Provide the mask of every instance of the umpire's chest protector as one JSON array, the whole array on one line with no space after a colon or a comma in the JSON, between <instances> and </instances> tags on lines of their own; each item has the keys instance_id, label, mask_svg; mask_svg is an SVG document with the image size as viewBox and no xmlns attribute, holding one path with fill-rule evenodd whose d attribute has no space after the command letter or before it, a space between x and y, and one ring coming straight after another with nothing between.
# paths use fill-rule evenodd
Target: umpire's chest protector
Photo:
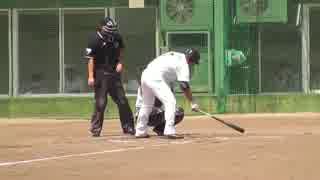
<instances>
[{"instance_id":1,"label":"umpire's chest protector","mask_svg":"<svg viewBox=\"0 0 320 180\"><path fill-rule=\"evenodd\" d=\"M110 66L115 66L118 61L119 53L120 53L119 42L116 40L115 40L111 42L106 41L102 42L102 49L105 62L105 64L112 65Z\"/></svg>"}]
</instances>

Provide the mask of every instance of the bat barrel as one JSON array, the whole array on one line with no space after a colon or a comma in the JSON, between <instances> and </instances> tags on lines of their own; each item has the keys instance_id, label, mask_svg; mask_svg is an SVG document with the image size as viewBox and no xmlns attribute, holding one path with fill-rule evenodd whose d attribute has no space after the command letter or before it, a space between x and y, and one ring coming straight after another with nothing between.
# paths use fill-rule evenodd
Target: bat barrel
<instances>
[{"instance_id":1,"label":"bat barrel","mask_svg":"<svg viewBox=\"0 0 320 180\"><path fill-rule=\"evenodd\" d=\"M244 133L245 131L244 129L236 125L229 122L227 122L212 115L204 111L200 110L197 111L199 112L208 116L209 116L214 119L233 129L239 132Z\"/></svg>"}]
</instances>

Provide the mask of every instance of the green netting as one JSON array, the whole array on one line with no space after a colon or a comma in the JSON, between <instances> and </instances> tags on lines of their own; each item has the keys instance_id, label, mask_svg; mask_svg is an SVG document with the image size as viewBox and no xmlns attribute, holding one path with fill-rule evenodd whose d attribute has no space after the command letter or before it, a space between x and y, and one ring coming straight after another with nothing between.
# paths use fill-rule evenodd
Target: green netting
<instances>
[{"instance_id":1,"label":"green netting","mask_svg":"<svg viewBox=\"0 0 320 180\"><path fill-rule=\"evenodd\" d=\"M137 87L136 76L136 67L144 65L155 57L158 50L157 45L162 46L167 32L157 34L157 30L163 29L156 24L160 22L159 9L154 8L128 9L128 0L1 0L0 5L0 19L1 27L0 40L1 57L0 95L6 95L17 88L18 94L32 93L31 87L41 87L36 92L41 94L48 93L86 93L91 91L86 85L86 65L82 58L82 51L86 46L88 34L94 31L97 21L109 12L118 20L121 32L124 36L127 47L125 57L125 70L123 79L127 92L135 93ZM172 36L171 48L178 49L196 45L201 50L203 61L196 71L192 84L195 88L195 92L208 92L210 87L217 97L219 112L223 112L228 95L250 95L270 93L307 93L320 91L320 63L319 58L320 26L318 22L320 15L320 3L316 0L288 0L288 21L284 23L248 23L238 24L235 9L235 0L215 0L214 18L203 17L203 19L214 19L214 29L200 29L203 35L184 35L186 31L195 33L196 26L189 29L179 28L180 36ZM232 49L243 52L246 57L245 62L228 66L225 53ZM11 54L16 61L11 60L14 77L13 86L9 90L9 61ZM153 0L145 0L145 6L159 7L159 1ZM72 86L73 82L77 87L76 91ZM44 84L39 85L39 80L43 80ZM208 37L206 32L211 36L208 42ZM211 48L207 52L209 43ZM304 4L299 7L299 2Z\"/></svg>"},{"instance_id":2,"label":"green netting","mask_svg":"<svg viewBox=\"0 0 320 180\"><path fill-rule=\"evenodd\" d=\"M227 68L227 74L230 81L229 94L245 94L256 93L258 90L258 86L257 81L259 77L258 72L258 64L257 57L256 36L256 31L252 25L234 25L231 29L230 37L231 47L240 51L245 55L247 60L244 62Z\"/></svg>"},{"instance_id":3,"label":"green netting","mask_svg":"<svg viewBox=\"0 0 320 180\"><path fill-rule=\"evenodd\" d=\"M113 7L128 6L128 0L2 0L0 3L0 8L51 8L70 7Z\"/></svg>"},{"instance_id":4,"label":"green netting","mask_svg":"<svg viewBox=\"0 0 320 180\"><path fill-rule=\"evenodd\" d=\"M209 33L197 32L177 32L175 33L168 33L168 43L170 50L173 50L183 52L188 48L192 47L197 48L200 52L201 59L199 65L193 67L192 72L192 76L191 80L192 88L193 92L202 92L206 93L210 92L213 79L209 78L210 75L213 68L209 54L209 44L210 40L209 37ZM177 91L180 91L177 87Z\"/></svg>"},{"instance_id":5,"label":"green netting","mask_svg":"<svg viewBox=\"0 0 320 180\"><path fill-rule=\"evenodd\" d=\"M247 57L247 61L243 64L232 66L227 68L227 75L229 84L229 94L246 94L269 93L277 93L302 92L303 81L302 83L303 71L302 66L303 62L302 49L302 41L301 30L302 26L296 18L300 17L304 20L300 14L298 1L288 0L288 21L284 23L247 23L238 24L233 21L229 26L230 28L228 36L229 45L226 49L234 49L241 50ZM231 19L234 20L235 18L234 14L232 14L233 9L229 8ZM316 67L314 64L310 67ZM317 15L315 15L316 20Z\"/></svg>"},{"instance_id":6,"label":"green netting","mask_svg":"<svg viewBox=\"0 0 320 180\"><path fill-rule=\"evenodd\" d=\"M105 15L106 11L110 11L110 9L102 8L88 8L84 8L40 9L17 9L14 13L17 17L14 21L12 28L13 35L12 38L12 51L17 63L13 66L14 76L13 88L17 95L70 93L88 93L93 91L87 85L87 69L86 62L83 56L88 43L89 34L95 33L97 24ZM126 8L113 8L113 15L119 24L119 30L123 37L125 45L123 81L125 88L128 93L136 93L138 87L137 78L137 67L144 66L156 56L156 8L150 8L132 9ZM0 33L3 35L1 45L3 53L1 53L3 73L1 81L4 85L0 89L0 94L8 94L9 88L9 63L8 34ZM7 28L1 30L8 33L8 12L0 17L0 20ZM144 17L149 17L143 21L139 21Z\"/></svg>"},{"instance_id":7,"label":"green netting","mask_svg":"<svg viewBox=\"0 0 320 180\"><path fill-rule=\"evenodd\" d=\"M129 5L129 0L1 0L0 3L0 9L9 8L54 8L73 7L128 7ZM145 7L157 7L160 1L156 0L145 0Z\"/></svg>"},{"instance_id":8,"label":"green netting","mask_svg":"<svg viewBox=\"0 0 320 180\"><path fill-rule=\"evenodd\" d=\"M9 20L7 11L6 11L1 12L0 10L0 23L2 24L0 30L0 65L1 63L0 70L0 85L1 83L0 90L0 94L9 94L9 48L9 43L8 45L9 39L9 33L8 28L9 30L8 22Z\"/></svg>"}]
</instances>

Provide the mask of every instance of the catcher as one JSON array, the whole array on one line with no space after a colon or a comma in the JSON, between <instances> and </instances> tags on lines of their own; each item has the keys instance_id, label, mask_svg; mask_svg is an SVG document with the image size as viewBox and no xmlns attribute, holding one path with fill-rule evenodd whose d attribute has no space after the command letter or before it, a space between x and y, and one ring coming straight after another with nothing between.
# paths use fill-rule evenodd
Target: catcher
<instances>
[{"instance_id":1,"label":"catcher","mask_svg":"<svg viewBox=\"0 0 320 180\"><path fill-rule=\"evenodd\" d=\"M152 111L149 116L148 126L153 127L153 131L159 136L164 136L165 122L165 112L162 104L160 100L156 98L155 97L155 102ZM135 118L137 120L140 108L141 108L142 102L142 98L141 89L139 86L135 107L136 105L136 109ZM177 107L175 113L175 125L176 125L182 121L184 117L184 109L181 107Z\"/></svg>"}]
</instances>

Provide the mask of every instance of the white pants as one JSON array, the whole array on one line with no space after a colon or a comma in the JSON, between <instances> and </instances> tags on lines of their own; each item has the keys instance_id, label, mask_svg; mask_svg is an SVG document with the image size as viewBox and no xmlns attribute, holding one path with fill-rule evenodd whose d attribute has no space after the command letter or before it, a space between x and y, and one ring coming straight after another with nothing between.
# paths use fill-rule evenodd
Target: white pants
<instances>
[{"instance_id":1,"label":"white pants","mask_svg":"<svg viewBox=\"0 0 320 180\"><path fill-rule=\"evenodd\" d=\"M165 117L166 123L164 133L164 135L174 135L176 132L174 124L175 122L174 120L175 116L176 100L174 95L169 86L165 81L161 80L154 80L148 79L149 75L147 73L143 73L141 79L142 102L142 105L139 114L136 127L136 136L139 136L147 134L148 127L147 125L150 114L154 105L155 97L156 97L163 103L165 112Z\"/></svg>"}]
</instances>

